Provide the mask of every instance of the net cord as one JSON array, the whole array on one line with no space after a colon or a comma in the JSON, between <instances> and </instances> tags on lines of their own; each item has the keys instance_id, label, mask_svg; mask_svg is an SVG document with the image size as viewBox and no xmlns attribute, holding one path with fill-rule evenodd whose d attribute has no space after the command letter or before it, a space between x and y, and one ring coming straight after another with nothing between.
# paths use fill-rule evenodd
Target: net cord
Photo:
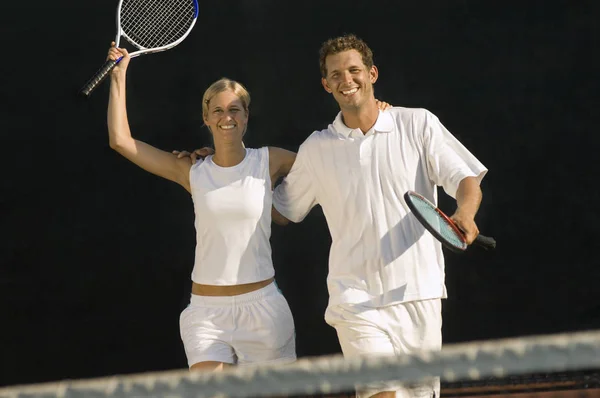
<instances>
[{"instance_id":1,"label":"net cord","mask_svg":"<svg viewBox=\"0 0 600 398\"><path fill-rule=\"evenodd\" d=\"M377 357L345 359L339 355L300 359L296 362L286 366L274 365L235 367L219 373L195 372L180 370L129 375L120 375L95 379L77 380L0 388L0 397L13 398L45 397L77 398L82 397L194 397L198 398L221 397L245 397L284 394L292 395L297 394L332 393L352 390L357 382L392 381L410 382L433 376L440 376L442 381L475 380L491 376L498 377L545 372L575 371L600 367L600 330L567 334L536 336L455 344L447 345L439 352L399 357Z\"/></svg>"}]
</instances>

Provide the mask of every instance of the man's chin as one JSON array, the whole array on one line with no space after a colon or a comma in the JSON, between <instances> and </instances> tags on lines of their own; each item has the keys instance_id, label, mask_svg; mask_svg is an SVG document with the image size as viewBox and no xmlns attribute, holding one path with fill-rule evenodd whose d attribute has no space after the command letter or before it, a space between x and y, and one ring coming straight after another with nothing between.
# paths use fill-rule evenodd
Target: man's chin
<instances>
[{"instance_id":1,"label":"man's chin","mask_svg":"<svg viewBox=\"0 0 600 398\"><path fill-rule=\"evenodd\" d=\"M347 98L343 98L340 102L338 99L338 104L339 104L341 108L350 110L352 109L356 109L360 108L361 103L358 98L353 98L349 99Z\"/></svg>"}]
</instances>

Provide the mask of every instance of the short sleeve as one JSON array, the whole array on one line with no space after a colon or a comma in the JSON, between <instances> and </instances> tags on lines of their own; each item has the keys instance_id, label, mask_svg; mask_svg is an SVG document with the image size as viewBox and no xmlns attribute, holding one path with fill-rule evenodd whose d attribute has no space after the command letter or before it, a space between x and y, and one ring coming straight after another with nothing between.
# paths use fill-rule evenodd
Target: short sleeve
<instances>
[{"instance_id":1,"label":"short sleeve","mask_svg":"<svg viewBox=\"0 0 600 398\"><path fill-rule=\"evenodd\" d=\"M277 211L290 220L297 223L303 220L310 211L317 203L312 175L309 162L307 145L303 143L300 147L294 163L289 173L275 189L273 195L273 205Z\"/></svg>"},{"instance_id":2,"label":"short sleeve","mask_svg":"<svg viewBox=\"0 0 600 398\"><path fill-rule=\"evenodd\" d=\"M423 133L429 178L437 185L442 187L447 194L454 198L459 185L462 180L467 177L476 177L480 183L488 170L468 149L445 128L436 116L427 111L425 117Z\"/></svg>"}]
</instances>

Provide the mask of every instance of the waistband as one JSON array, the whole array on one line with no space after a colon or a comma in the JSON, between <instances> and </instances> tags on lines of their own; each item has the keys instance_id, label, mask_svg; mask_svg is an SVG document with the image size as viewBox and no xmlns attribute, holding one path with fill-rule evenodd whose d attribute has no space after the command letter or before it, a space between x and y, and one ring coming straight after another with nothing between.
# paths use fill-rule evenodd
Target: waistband
<instances>
[{"instance_id":1,"label":"waistband","mask_svg":"<svg viewBox=\"0 0 600 398\"><path fill-rule=\"evenodd\" d=\"M232 306L249 303L261 300L262 298L276 294L281 294L275 281L266 286L251 292L233 296L211 296L191 295L190 304L192 306L198 306L211 307L220 306L218 307L227 306Z\"/></svg>"}]
</instances>

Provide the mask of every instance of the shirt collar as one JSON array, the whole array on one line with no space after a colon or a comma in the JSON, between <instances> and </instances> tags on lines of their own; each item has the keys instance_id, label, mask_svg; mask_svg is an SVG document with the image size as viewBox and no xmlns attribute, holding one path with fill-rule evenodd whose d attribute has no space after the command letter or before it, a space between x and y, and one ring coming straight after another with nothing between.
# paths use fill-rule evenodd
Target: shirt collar
<instances>
[{"instance_id":1,"label":"shirt collar","mask_svg":"<svg viewBox=\"0 0 600 398\"><path fill-rule=\"evenodd\" d=\"M383 112L380 110L377 120L373 128L374 132L387 133L392 132L394 127L393 118L390 112ZM359 129L351 129L345 125L342 119L342 112L340 111L334 121L333 124L335 131L343 135L347 138L351 136L352 132Z\"/></svg>"}]
</instances>

